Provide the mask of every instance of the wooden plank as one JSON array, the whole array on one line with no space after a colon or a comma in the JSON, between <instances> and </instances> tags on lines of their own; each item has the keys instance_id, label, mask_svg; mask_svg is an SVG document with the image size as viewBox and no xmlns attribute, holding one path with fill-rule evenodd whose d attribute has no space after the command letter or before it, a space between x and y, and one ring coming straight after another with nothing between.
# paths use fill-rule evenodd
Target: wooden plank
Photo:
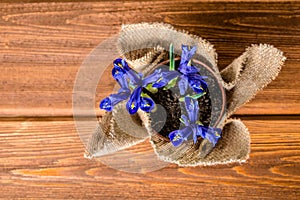
<instances>
[{"instance_id":1,"label":"wooden plank","mask_svg":"<svg viewBox=\"0 0 300 200\"><path fill-rule=\"evenodd\" d=\"M208 39L215 46L219 56L219 63L221 70L243 52L246 47L253 43L270 43L284 51L288 59L279 77L265 90L259 93L255 99L239 110L237 114L300 114L300 103L299 99L300 91L300 67L299 63L300 55L299 2L248 3L242 2L202 2L190 1L186 2L176 1L171 3L167 1L146 2L132 1L128 2L120 1L113 4L107 0L103 2L35 3L22 3L0 4L0 94L1 98L0 111L0 116L72 116L72 90L77 72L82 62L92 49L106 38L118 33L122 23L152 22L157 21L169 23L180 29L184 29ZM113 83L111 78L104 77L97 91L97 100L99 101L110 93ZM98 107L98 102L94 106Z\"/></svg>"},{"instance_id":2,"label":"wooden plank","mask_svg":"<svg viewBox=\"0 0 300 200\"><path fill-rule=\"evenodd\" d=\"M266 120L244 120L251 133L251 151L250 158L246 164L209 167L181 168L174 165L170 165L160 170L144 174L138 173L128 173L113 169L96 161L83 158L83 147L76 132L72 119L56 118L30 119L20 119L16 121L2 120L0 124L0 192L0 199L32 198L37 199L45 198L54 199L93 199L106 198L123 199L127 198L134 199L145 199L149 198L158 199L170 198L179 199L213 199L219 198L232 199L298 199L300 194L300 133L300 123L299 119L285 121L277 118ZM152 150L148 142L133 149L142 154Z\"/></svg>"}]
</instances>

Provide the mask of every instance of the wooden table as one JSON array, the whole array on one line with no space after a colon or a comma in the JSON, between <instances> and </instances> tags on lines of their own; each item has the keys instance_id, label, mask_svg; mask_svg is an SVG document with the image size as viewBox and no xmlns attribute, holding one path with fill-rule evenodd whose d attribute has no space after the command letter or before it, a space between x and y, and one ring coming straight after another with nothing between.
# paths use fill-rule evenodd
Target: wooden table
<instances>
[{"instance_id":1,"label":"wooden table","mask_svg":"<svg viewBox=\"0 0 300 200\"><path fill-rule=\"evenodd\" d=\"M0 199L7 199L127 199L215 199L219 198L232 199L300 199L300 43L300 1L253 2L248 0L244 2L186 1L119 1L85 2L78 0L72 2L25 0L21 4L11 0L1 0L0 7L0 140ZM72 91L76 74L82 62L92 49L105 39L119 32L122 23L153 22L157 21L169 23L180 29L185 29L210 41L215 47L218 53L220 69L224 68L243 52L246 47L253 43L270 43L283 51L288 59L278 78L256 96L251 102L239 109L235 116L242 118L251 133L251 150L250 159L245 164L213 167L182 168L172 165L156 171L143 174L139 173L133 174L116 170L96 161L83 158L83 146L77 134L72 117ZM106 96L113 87L113 80L109 79L105 90L97 90L97 100Z\"/></svg>"}]
</instances>

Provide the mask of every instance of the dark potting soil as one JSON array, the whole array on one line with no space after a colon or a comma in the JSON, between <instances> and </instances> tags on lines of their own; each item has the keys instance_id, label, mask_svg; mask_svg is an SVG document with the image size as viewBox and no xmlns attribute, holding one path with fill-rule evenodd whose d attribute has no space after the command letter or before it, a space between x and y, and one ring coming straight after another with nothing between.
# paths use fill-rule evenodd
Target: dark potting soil
<instances>
[{"instance_id":1,"label":"dark potting soil","mask_svg":"<svg viewBox=\"0 0 300 200\"><path fill-rule=\"evenodd\" d=\"M185 107L185 103L179 101L180 95L177 83L176 86L170 89L166 90L162 88L158 89L158 93L152 93L144 89L143 92L147 93L153 100L156 104L156 108L150 113L151 123L152 128L162 136L168 139L168 136L172 131L180 129L182 125L183 126L179 120L182 114L188 116ZM198 97L199 111L199 121L205 126L209 126L211 121L211 111L212 111L210 94L207 88L206 94L199 98ZM192 88L189 88L185 94L193 94ZM179 65L179 61L175 62L176 70Z\"/></svg>"}]
</instances>

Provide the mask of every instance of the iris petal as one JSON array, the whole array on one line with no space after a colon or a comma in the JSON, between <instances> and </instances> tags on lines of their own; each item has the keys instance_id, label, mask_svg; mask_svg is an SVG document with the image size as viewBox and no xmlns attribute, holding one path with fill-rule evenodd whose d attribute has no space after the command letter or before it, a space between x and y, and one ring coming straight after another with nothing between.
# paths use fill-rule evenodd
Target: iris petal
<instances>
[{"instance_id":1,"label":"iris petal","mask_svg":"<svg viewBox=\"0 0 300 200\"><path fill-rule=\"evenodd\" d=\"M188 126L184 127L184 128L180 130L180 133L183 139L186 140L187 140L189 136L193 133L192 128L189 126Z\"/></svg>"},{"instance_id":2,"label":"iris petal","mask_svg":"<svg viewBox=\"0 0 300 200\"><path fill-rule=\"evenodd\" d=\"M221 129L217 128L209 127L205 127L201 125L198 125L197 129L197 133L203 138L205 138L209 140L213 145L214 147L220 138L221 136ZM198 130L201 129L201 132Z\"/></svg>"},{"instance_id":3,"label":"iris petal","mask_svg":"<svg viewBox=\"0 0 300 200\"><path fill-rule=\"evenodd\" d=\"M116 75L118 76L114 77L121 87L121 88L125 89L129 89L128 83L124 75Z\"/></svg>"},{"instance_id":4,"label":"iris petal","mask_svg":"<svg viewBox=\"0 0 300 200\"><path fill-rule=\"evenodd\" d=\"M130 68L125 60L126 59L118 58L116 59L115 59L113 63L115 68L119 68L125 70L123 71L128 71L132 68Z\"/></svg>"},{"instance_id":5,"label":"iris petal","mask_svg":"<svg viewBox=\"0 0 300 200\"><path fill-rule=\"evenodd\" d=\"M197 67L193 66L183 65L179 65L181 66L177 69L183 74L186 75L195 74L199 72L199 69Z\"/></svg>"},{"instance_id":6,"label":"iris petal","mask_svg":"<svg viewBox=\"0 0 300 200\"><path fill-rule=\"evenodd\" d=\"M140 85L142 80L141 77L135 70L131 69L127 71L126 70L126 74L129 78L132 83L136 85Z\"/></svg>"},{"instance_id":7,"label":"iris petal","mask_svg":"<svg viewBox=\"0 0 300 200\"><path fill-rule=\"evenodd\" d=\"M197 85L198 85L204 89L208 88L207 87L207 84L205 80L203 79L208 77L204 76L202 76L198 74L192 74L187 76L190 83L190 84L193 83Z\"/></svg>"},{"instance_id":8,"label":"iris petal","mask_svg":"<svg viewBox=\"0 0 300 200\"><path fill-rule=\"evenodd\" d=\"M195 145L196 143L198 138L196 134L193 134L193 141Z\"/></svg>"},{"instance_id":9,"label":"iris petal","mask_svg":"<svg viewBox=\"0 0 300 200\"><path fill-rule=\"evenodd\" d=\"M108 97L104 99L100 102L100 108L110 112L110 110L111 112L113 107L111 101L109 98L109 97Z\"/></svg>"},{"instance_id":10,"label":"iris petal","mask_svg":"<svg viewBox=\"0 0 300 200\"><path fill-rule=\"evenodd\" d=\"M192 129L188 126L180 130L178 130L172 131L169 135L169 139L170 139L173 145L173 146L177 146L181 145L183 141L188 139L188 138L192 132Z\"/></svg>"},{"instance_id":11,"label":"iris petal","mask_svg":"<svg viewBox=\"0 0 300 200\"><path fill-rule=\"evenodd\" d=\"M195 92L199 94L199 93L203 93L204 91L203 85L201 81L194 79L190 79L190 77L188 81L190 86L193 90Z\"/></svg>"},{"instance_id":12,"label":"iris petal","mask_svg":"<svg viewBox=\"0 0 300 200\"><path fill-rule=\"evenodd\" d=\"M183 140L183 139L180 133L180 130L174 130L176 131L172 131L169 135L169 138L173 145L174 146L176 147L182 144Z\"/></svg>"},{"instance_id":13,"label":"iris petal","mask_svg":"<svg viewBox=\"0 0 300 200\"><path fill-rule=\"evenodd\" d=\"M181 78L178 82L178 86L180 91L180 95L184 95L188 87L188 82L185 77L186 76L181 76Z\"/></svg>"},{"instance_id":14,"label":"iris petal","mask_svg":"<svg viewBox=\"0 0 300 200\"><path fill-rule=\"evenodd\" d=\"M155 104L153 100L149 98L143 97L141 97L141 101L140 106L141 109L146 112L150 112L154 107L154 103Z\"/></svg>"},{"instance_id":15,"label":"iris petal","mask_svg":"<svg viewBox=\"0 0 300 200\"><path fill-rule=\"evenodd\" d=\"M211 128L209 128L207 134L206 133L206 138L215 146L218 141L220 137L220 134L218 133L217 132L215 129Z\"/></svg>"},{"instance_id":16,"label":"iris petal","mask_svg":"<svg viewBox=\"0 0 300 200\"><path fill-rule=\"evenodd\" d=\"M114 67L112 70L112 76L117 80L124 76L124 75L126 72L126 71L119 67Z\"/></svg>"},{"instance_id":17,"label":"iris petal","mask_svg":"<svg viewBox=\"0 0 300 200\"><path fill-rule=\"evenodd\" d=\"M168 81L162 78L159 80L157 80L159 81L155 83L151 86L154 88L161 88L168 84Z\"/></svg>"},{"instance_id":18,"label":"iris petal","mask_svg":"<svg viewBox=\"0 0 300 200\"><path fill-rule=\"evenodd\" d=\"M144 87L151 83L153 83L160 79L162 77L161 70L159 69L157 70L154 71L154 72L143 79L143 83L142 84Z\"/></svg>"},{"instance_id":19,"label":"iris petal","mask_svg":"<svg viewBox=\"0 0 300 200\"><path fill-rule=\"evenodd\" d=\"M120 102L127 99L130 95L130 91L129 89L121 88L118 92L117 94L112 94L108 97L104 99L100 102L100 108L110 112L111 110L112 112L113 107Z\"/></svg>"},{"instance_id":20,"label":"iris petal","mask_svg":"<svg viewBox=\"0 0 300 200\"><path fill-rule=\"evenodd\" d=\"M196 127L196 134L194 134L200 137L205 138L205 133L206 132L202 131L202 127L204 126L198 125Z\"/></svg>"},{"instance_id":21,"label":"iris petal","mask_svg":"<svg viewBox=\"0 0 300 200\"><path fill-rule=\"evenodd\" d=\"M152 87L156 88L160 88L163 87L169 83L169 81L170 81L175 78L179 76L180 75L182 75L179 72L175 71L165 71L167 72L162 72L161 74L161 78L155 83L154 83Z\"/></svg>"},{"instance_id":22,"label":"iris petal","mask_svg":"<svg viewBox=\"0 0 300 200\"><path fill-rule=\"evenodd\" d=\"M198 115L199 107L197 99L193 99L193 98L187 96L186 98L185 96L185 103L186 109L188 113L189 119L191 123L195 123L198 119Z\"/></svg>"},{"instance_id":23,"label":"iris petal","mask_svg":"<svg viewBox=\"0 0 300 200\"><path fill-rule=\"evenodd\" d=\"M185 126L189 126L189 121L187 117L188 116L182 115L181 116L182 120L183 118L184 124Z\"/></svg>"},{"instance_id":24,"label":"iris petal","mask_svg":"<svg viewBox=\"0 0 300 200\"><path fill-rule=\"evenodd\" d=\"M114 68L112 70L112 75L117 82L118 82L122 89L123 88L128 88L128 84L125 76L126 72L125 70L115 63L116 61L115 59L114 64ZM122 61L117 61L120 62Z\"/></svg>"},{"instance_id":25,"label":"iris petal","mask_svg":"<svg viewBox=\"0 0 300 200\"><path fill-rule=\"evenodd\" d=\"M127 109L130 114L135 114L138 110L140 106L140 98L141 98L140 96L142 91L142 87L137 87L133 92L130 97L130 98L127 103L126 106Z\"/></svg>"},{"instance_id":26,"label":"iris petal","mask_svg":"<svg viewBox=\"0 0 300 200\"><path fill-rule=\"evenodd\" d=\"M189 61L190 61L192 57L195 53L197 48L198 47L194 46L189 50L189 46L185 45L182 45L182 50L181 59L180 66L183 65L187 65Z\"/></svg>"},{"instance_id":27,"label":"iris petal","mask_svg":"<svg viewBox=\"0 0 300 200\"><path fill-rule=\"evenodd\" d=\"M119 71L123 71L123 73L125 73L134 84L137 84L140 80L140 78L138 74L131 68L130 68L125 60L126 59L117 58L119 59L117 59L113 62L114 66L114 68L118 69Z\"/></svg>"},{"instance_id":28,"label":"iris petal","mask_svg":"<svg viewBox=\"0 0 300 200\"><path fill-rule=\"evenodd\" d=\"M118 92L117 94L111 94L109 97L112 102L112 104L113 106L120 102L121 101L126 100L130 95L130 90L123 89L121 88Z\"/></svg>"}]
</instances>

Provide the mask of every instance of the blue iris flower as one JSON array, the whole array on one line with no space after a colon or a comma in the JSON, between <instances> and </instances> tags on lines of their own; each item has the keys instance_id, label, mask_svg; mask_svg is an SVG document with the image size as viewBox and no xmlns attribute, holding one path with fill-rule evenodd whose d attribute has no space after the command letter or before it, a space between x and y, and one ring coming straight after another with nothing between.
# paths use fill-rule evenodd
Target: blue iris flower
<instances>
[{"instance_id":1,"label":"blue iris flower","mask_svg":"<svg viewBox=\"0 0 300 200\"><path fill-rule=\"evenodd\" d=\"M162 74L160 69L156 70L151 74L145 77L144 77L142 73L136 73L135 71L131 70L130 69L129 73L132 78L131 80L130 78L130 82L134 89L126 105L127 111L131 114L135 114L138 110L139 108L145 112L149 112L154 108L155 104L153 100L149 97L142 95L142 89L146 87L149 84L151 84L155 82L161 78Z\"/></svg>"},{"instance_id":2,"label":"blue iris flower","mask_svg":"<svg viewBox=\"0 0 300 200\"><path fill-rule=\"evenodd\" d=\"M198 137L206 138L207 139L215 146L215 145L219 139L221 134L221 129L218 128L208 127L203 126L198 120L199 114L199 108L198 101L188 96L186 97L185 98L185 104L186 110L188 114L188 117L184 115L181 116L181 120L184 124L184 128L183 128L179 130L172 131L169 135L170 140L174 146L178 146L182 144L184 140L185 141L192 135L194 143L196 143Z\"/></svg>"},{"instance_id":3,"label":"blue iris flower","mask_svg":"<svg viewBox=\"0 0 300 200\"><path fill-rule=\"evenodd\" d=\"M162 75L163 79L159 80L157 83L153 84L153 87L159 88L163 87L169 82L173 79L179 76L180 80L178 81L178 85L180 92L181 96L185 94L189 86L198 94L204 92L207 87L207 83L205 82L204 78L208 78L206 77L198 74L199 70L197 67L190 65L190 61L193 55L195 54L196 50L196 46L192 47L189 51L189 47L185 45L182 45L182 51L180 64L178 70L180 73L178 76L178 72L174 71L167 71L162 73Z\"/></svg>"},{"instance_id":4,"label":"blue iris flower","mask_svg":"<svg viewBox=\"0 0 300 200\"><path fill-rule=\"evenodd\" d=\"M126 70L122 67L118 66L116 62L118 59L114 61L114 67L112 70L112 74L115 80L117 81L121 88L119 90L117 94L112 94L107 97L100 102L100 108L110 112L111 110L112 112L113 107L120 102L127 99L130 95L130 91L126 78L126 74L125 76Z\"/></svg>"},{"instance_id":5,"label":"blue iris flower","mask_svg":"<svg viewBox=\"0 0 300 200\"><path fill-rule=\"evenodd\" d=\"M119 58L114 61L114 67L112 71L112 75L121 87L117 94L113 94L106 98L102 100L100 104L100 108L110 111L112 110L113 106L120 102L129 98L129 99L126 105L127 110L131 114L135 114L139 108L146 112L150 112L154 108L155 104L153 100L145 95L142 94L142 89L148 85L157 81L161 78L162 74L160 69L155 71L151 74L145 77L144 77L142 73L138 73L129 67L127 63L124 59ZM129 80L129 84L133 90L133 92L130 91L127 80Z\"/></svg>"}]
</instances>

